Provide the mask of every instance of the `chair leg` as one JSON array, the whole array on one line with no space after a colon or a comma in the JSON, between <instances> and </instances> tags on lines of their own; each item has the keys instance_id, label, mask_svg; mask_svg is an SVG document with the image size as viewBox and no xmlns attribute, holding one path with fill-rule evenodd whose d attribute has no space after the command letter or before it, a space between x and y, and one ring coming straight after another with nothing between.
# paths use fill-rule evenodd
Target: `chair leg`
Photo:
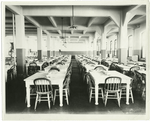
<instances>
[{"instance_id":1,"label":"chair leg","mask_svg":"<svg viewBox=\"0 0 150 121\"><path fill-rule=\"evenodd\" d=\"M89 101L90 102L91 102L92 94L92 89L90 89Z\"/></svg>"},{"instance_id":2,"label":"chair leg","mask_svg":"<svg viewBox=\"0 0 150 121\"><path fill-rule=\"evenodd\" d=\"M117 93L117 97L119 108L120 106L120 97L118 91Z\"/></svg>"},{"instance_id":3,"label":"chair leg","mask_svg":"<svg viewBox=\"0 0 150 121\"><path fill-rule=\"evenodd\" d=\"M56 94L57 90L55 90L54 93L53 104L54 106L55 104Z\"/></svg>"},{"instance_id":4,"label":"chair leg","mask_svg":"<svg viewBox=\"0 0 150 121\"><path fill-rule=\"evenodd\" d=\"M65 91L66 98L67 104L68 106L69 104L68 97L68 93L66 89Z\"/></svg>"},{"instance_id":5,"label":"chair leg","mask_svg":"<svg viewBox=\"0 0 150 121\"><path fill-rule=\"evenodd\" d=\"M50 108L50 99L49 94L47 94L48 104L49 110Z\"/></svg>"},{"instance_id":6,"label":"chair leg","mask_svg":"<svg viewBox=\"0 0 150 121\"><path fill-rule=\"evenodd\" d=\"M132 103L134 103L133 94L131 89L130 88L131 100L132 98Z\"/></svg>"},{"instance_id":7,"label":"chair leg","mask_svg":"<svg viewBox=\"0 0 150 121\"><path fill-rule=\"evenodd\" d=\"M122 89L120 92L120 100L121 102L122 94Z\"/></svg>"},{"instance_id":8,"label":"chair leg","mask_svg":"<svg viewBox=\"0 0 150 121\"><path fill-rule=\"evenodd\" d=\"M70 97L70 89L68 87L67 92L68 90L68 94Z\"/></svg>"},{"instance_id":9,"label":"chair leg","mask_svg":"<svg viewBox=\"0 0 150 121\"><path fill-rule=\"evenodd\" d=\"M50 93L50 97L53 103L54 100L53 93L53 92Z\"/></svg>"},{"instance_id":10,"label":"chair leg","mask_svg":"<svg viewBox=\"0 0 150 121\"><path fill-rule=\"evenodd\" d=\"M102 100L104 101L104 96L103 89L101 89Z\"/></svg>"},{"instance_id":11,"label":"chair leg","mask_svg":"<svg viewBox=\"0 0 150 121\"><path fill-rule=\"evenodd\" d=\"M36 110L38 99L39 97L37 93L36 97L34 110Z\"/></svg>"},{"instance_id":12,"label":"chair leg","mask_svg":"<svg viewBox=\"0 0 150 121\"><path fill-rule=\"evenodd\" d=\"M105 107L107 103L108 93L108 92L106 92L105 99Z\"/></svg>"}]
</instances>

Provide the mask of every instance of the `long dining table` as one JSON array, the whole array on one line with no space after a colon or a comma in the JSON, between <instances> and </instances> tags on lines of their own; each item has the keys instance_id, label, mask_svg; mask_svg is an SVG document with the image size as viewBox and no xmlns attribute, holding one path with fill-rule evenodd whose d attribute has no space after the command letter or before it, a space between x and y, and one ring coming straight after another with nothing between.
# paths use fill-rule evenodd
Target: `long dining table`
<instances>
[{"instance_id":1,"label":"long dining table","mask_svg":"<svg viewBox=\"0 0 150 121\"><path fill-rule=\"evenodd\" d=\"M116 71L107 71L107 73L105 74L101 74L94 70L89 72L93 78L95 82L95 105L98 105L98 85L101 84L105 84L105 79L108 77L113 76L117 76L122 78L122 83L125 83L126 85L126 104L129 105L129 94L130 84L132 80L133 79L123 74Z\"/></svg>"},{"instance_id":2,"label":"long dining table","mask_svg":"<svg viewBox=\"0 0 150 121\"><path fill-rule=\"evenodd\" d=\"M59 87L59 93L60 107L64 106L63 105L63 82L65 78L66 74L66 71L61 71L55 74L51 77L49 78L51 82L52 85L58 85ZM26 93L27 103L27 107L30 107L30 86L33 85L34 85L34 79L39 78L47 78L48 73L45 71L40 71L36 73L25 79L24 78L26 89Z\"/></svg>"}]
</instances>

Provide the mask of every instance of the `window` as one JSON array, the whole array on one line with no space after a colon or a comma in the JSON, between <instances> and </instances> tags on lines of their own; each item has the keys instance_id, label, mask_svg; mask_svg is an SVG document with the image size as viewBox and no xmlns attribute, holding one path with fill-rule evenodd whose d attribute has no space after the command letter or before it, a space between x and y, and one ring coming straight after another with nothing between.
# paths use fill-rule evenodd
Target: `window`
<instances>
[{"instance_id":1,"label":"window","mask_svg":"<svg viewBox=\"0 0 150 121\"><path fill-rule=\"evenodd\" d=\"M112 54L112 39L110 42L110 54Z\"/></svg>"},{"instance_id":2,"label":"window","mask_svg":"<svg viewBox=\"0 0 150 121\"><path fill-rule=\"evenodd\" d=\"M141 33L141 57L144 58L146 57L146 32L145 31Z\"/></svg>"},{"instance_id":3,"label":"window","mask_svg":"<svg viewBox=\"0 0 150 121\"><path fill-rule=\"evenodd\" d=\"M114 45L114 56L118 55L117 54L117 40L115 38Z\"/></svg>"},{"instance_id":4,"label":"window","mask_svg":"<svg viewBox=\"0 0 150 121\"><path fill-rule=\"evenodd\" d=\"M133 36L131 34L128 38L128 56L132 56L133 54Z\"/></svg>"}]
</instances>

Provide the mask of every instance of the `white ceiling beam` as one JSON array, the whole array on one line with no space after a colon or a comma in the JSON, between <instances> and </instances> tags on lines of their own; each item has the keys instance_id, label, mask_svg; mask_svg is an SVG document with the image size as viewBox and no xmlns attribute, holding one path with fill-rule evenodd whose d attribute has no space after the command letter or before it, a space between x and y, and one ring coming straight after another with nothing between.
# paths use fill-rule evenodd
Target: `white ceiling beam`
<instances>
[{"instance_id":1,"label":"white ceiling beam","mask_svg":"<svg viewBox=\"0 0 150 121\"><path fill-rule=\"evenodd\" d=\"M71 11L72 11L71 7L69 6L50 6L52 7L46 6L24 6L23 9L23 14L26 16L58 16L71 17L72 15ZM95 17L106 17L110 16L115 13L119 16L120 14L120 10L118 9L108 7L107 9L107 7L91 6L76 6L76 7L74 11L74 16L83 17L90 17L88 16Z\"/></svg>"},{"instance_id":2,"label":"white ceiling beam","mask_svg":"<svg viewBox=\"0 0 150 121\"><path fill-rule=\"evenodd\" d=\"M134 6L127 7L124 11L125 15L127 12L130 12L134 10L135 10L141 6L142 5L132 5Z\"/></svg>"},{"instance_id":3,"label":"white ceiling beam","mask_svg":"<svg viewBox=\"0 0 150 121\"><path fill-rule=\"evenodd\" d=\"M85 27L86 26L81 26L76 29L78 30L87 30L85 31L91 30L95 31L98 26L96 24L95 26ZM62 26L57 26L57 28L49 26L42 26L42 29L45 30L62 30ZM63 26L63 30L69 30L69 27L67 26ZM78 26L78 25L77 24L77 26Z\"/></svg>"},{"instance_id":4,"label":"white ceiling beam","mask_svg":"<svg viewBox=\"0 0 150 121\"><path fill-rule=\"evenodd\" d=\"M84 30L83 33L84 35L86 32L86 30Z\"/></svg>"},{"instance_id":5,"label":"white ceiling beam","mask_svg":"<svg viewBox=\"0 0 150 121\"><path fill-rule=\"evenodd\" d=\"M129 23L134 22L132 21L136 21L146 16L147 15L143 15L139 16L136 16L132 19L131 20Z\"/></svg>"},{"instance_id":6,"label":"white ceiling beam","mask_svg":"<svg viewBox=\"0 0 150 121\"><path fill-rule=\"evenodd\" d=\"M48 35L51 34L46 30L42 30Z\"/></svg>"},{"instance_id":7,"label":"white ceiling beam","mask_svg":"<svg viewBox=\"0 0 150 121\"><path fill-rule=\"evenodd\" d=\"M26 16L25 18L29 21L34 25L37 27L41 27L39 23L32 18L33 17Z\"/></svg>"},{"instance_id":8,"label":"white ceiling beam","mask_svg":"<svg viewBox=\"0 0 150 121\"><path fill-rule=\"evenodd\" d=\"M90 18L88 22L87 27L91 26L93 22L93 21L97 18L94 17Z\"/></svg>"},{"instance_id":9,"label":"white ceiling beam","mask_svg":"<svg viewBox=\"0 0 150 121\"><path fill-rule=\"evenodd\" d=\"M48 18L54 27L57 27L57 24L53 17L48 17Z\"/></svg>"},{"instance_id":10,"label":"white ceiling beam","mask_svg":"<svg viewBox=\"0 0 150 121\"><path fill-rule=\"evenodd\" d=\"M15 14L22 15L23 11L22 13L22 7L20 6L8 5L6 5L6 8L10 10L11 12Z\"/></svg>"},{"instance_id":11,"label":"white ceiling beam","mask_svg":"<svg viewBox=\"0 0 150 121\"><path fill-rule=\"evenodd\" d=\"M118 32L119 30L119 28L112 28L107 34L106 36L113 35L113 34Z\"/></svg>"},{"instance_id":12,"label":"white ceiling beam","mask_svg":"<svg viewBox=\"0 0 150 121\"><path fill-rule=\"evenodd\" d=\"M36 26L30 25L25 25L25 27L32 28L38 28ZM13 27L13 25L11 24L6 24L5 27Z\"/></svg>"},{"instance_id":13,"label":"white ceiling beam","mask_svg":"<svg viewBox=\"0 0 150 121\"><path fill-rule=\"evenodd\" d=\"M54 18L52 17L48 17L49 21L51 22L54 27L57 27L57 24ZM59 30L56 31L61 35L63 33Z\"/></svg>"},{"instance_id":14,"label":"white ceiling beam","mask_svg":"<svg viewBox=\"0 0 150 121\"><path fill-rule=\"evenodd\" d=\"M56 31L61 35L62 35L62 32L59 30Z\"/></svg>"},{"instance_id":15,"label":"white ceiling beam","mask_svg":"<svg viewBox=\"0 0 150 121\"><path fill-rule=\"evenodd\" d=\"M109 24L113 21L109 18L104 24L105 27L109 25Z\"/></svg>"},{"instance_id":16,"label":"white ceiling beam","mask_svg":"<svg viewBox=\"0 0 150 121\"><path fill-rule=\"evenodd\" d=\"M12 19L6 19L5 22L8 23L12 23ZM31 22L25 21L25 23L29 23Z\"/></svg>"},{"instance_id":17,"label":"white ceiling beam","mask_svg":"<svg viewBox=\"0 0 150 121\"><path fill-rule=\"evenodd\" d=\"M72 26L73 25L72 21L72 17L70 17L70 26Z\"/></svg>"},{"instance_id":18,"label":"white ceiling beam","mask_svg":"<svg viewBox=\"0 0 150 121\"><path fill-rule=\"evenodd\" d=\"M71 30L71 34L75 33L73 32L75 31Z\"/></svg>"}]
</instances>

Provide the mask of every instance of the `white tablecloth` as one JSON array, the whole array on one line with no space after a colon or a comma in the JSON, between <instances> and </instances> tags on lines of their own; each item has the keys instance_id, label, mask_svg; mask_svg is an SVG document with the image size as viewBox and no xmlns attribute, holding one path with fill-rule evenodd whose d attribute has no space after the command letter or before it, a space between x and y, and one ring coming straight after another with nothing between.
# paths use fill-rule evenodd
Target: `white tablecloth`
<instances>
[{"instance_id":1,"label":"white tablecloth","mask_svg":"<svg viewBox=\"0 0 150 121\"><path fill-rule=\"evenodd\" d=\"M127 84L126 89L127 89L126 92L127 90L126 95L126 104L129 104L129 89L132 78L129 77L116 71L108 71L107 74L99 74L99 73L95 71L91 71L90 73L93 78L94 78L95 84L95 105L98 105L98 85L100 84L104 84L105 83L105 79L108 77L113 76L117 76L122 78L122 83L126 83Z\"/></svg>"},{"instance_id":2,"label":"white tablecloth","mask_svg":"<svg viewBox=\"0 0 150 121\"><path fill-rule=\"evenodd\" d=\"M35 80L33 79L40 78L47 78L47 76L46 76L48 73L44 71L40 71L31 76L25 79L24 79L26 87L27 102L27 107L30 107L30 85L34 85L33 81ZM59 86L59 90L60 96L59 94L60 100L60 106L63 106L63 82L66 75L66 73L64 72L59 72L55 75L52 76L54 77L49 78L51 81L52 85L58 85Z\"/></svg>"}]
</instances>

